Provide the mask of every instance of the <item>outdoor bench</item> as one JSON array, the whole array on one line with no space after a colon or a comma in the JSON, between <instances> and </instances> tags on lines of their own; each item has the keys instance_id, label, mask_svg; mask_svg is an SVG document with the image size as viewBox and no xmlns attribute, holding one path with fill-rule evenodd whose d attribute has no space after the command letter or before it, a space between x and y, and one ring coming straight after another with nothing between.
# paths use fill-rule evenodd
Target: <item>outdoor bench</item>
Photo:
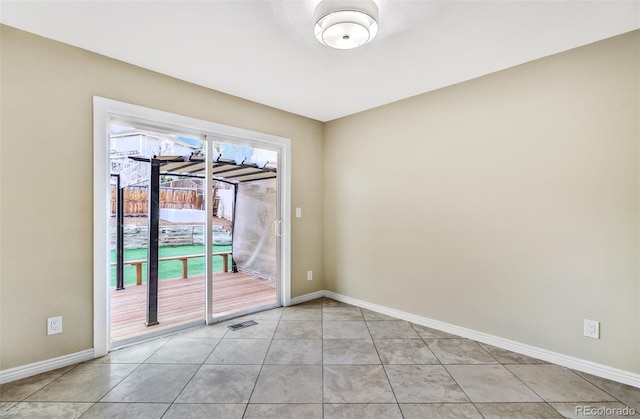
<instances>
[{"instance_id":1,"label":"outdoor bench","mask_svg":"<svg viewBox=\"0 0 640 419\"><path fill-rule=\"evenodd\" d=\"M180 260L182 263L183 273L182 278L185 279L188 277L188 260L192 258L203 257L205 254L196 254L194 255L185 255L165 257L160 257L158 261ZM136 285L142 285L142 265L148 261L146 260L136 260L124 261L123 265L131 265L135 266L136 272ZM223 271L228 273L228 258L232 251L225 251L223 252L216 252L212 253L212 256L221 256L223 259ZM110 266L114 266L118 263L113 262Z\"/></svg>"}]
</instances>

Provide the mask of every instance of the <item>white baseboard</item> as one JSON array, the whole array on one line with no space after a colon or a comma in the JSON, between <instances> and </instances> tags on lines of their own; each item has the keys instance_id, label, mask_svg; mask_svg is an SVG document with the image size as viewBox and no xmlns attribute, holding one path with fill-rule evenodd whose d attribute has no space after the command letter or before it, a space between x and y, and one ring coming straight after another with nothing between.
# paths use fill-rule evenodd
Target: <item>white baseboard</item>
<instances>
[{"instance_id":1,"label":"white baseboard","mask_svg":"<svg viewBox=\"0 0 640 419\"><path fill-rule=\"evenodd\" d=\"M324 291L323 296L329 298L414 323L474 340L525 355L614 381L640 388L640 374L634 373L544 349L454 325L371 303L349 297L329 291Z\"/></svg>"},{"instance_id":2,"label":"white baseboard","mask_svg":"<svg viewBox=\"0 0 640 419\"><path fill-rule=\"evenodd\" d=\"M13 381L50 371L78 363L90 360L94 358L94 349L88 349L83 351L78 352L47 360L3 370L0 371L0 384L4 384Z\"/></svg>"},{"instance_id":3,"label":"white baseboard","mask_svg":"<svg viewBox=\"0 0 640 419\"><path fill-rule=\"evenodd\" d=\"M314 299L321 298L325 295L326 291L318 291L311 293L296 297L290 299L290 305L294 305L309 301Z\"/></svg>"},{"instance_id":4,"label":"white baseboard","mask_svg":"<svg viewBox=\"0 0 640 419\"><path fill-rule=\"evenodd\" d=\"M417 324L439 330L529 356L621 383L640 388L640 374L634 373L570 356L480 332L398 310L356 299L328 291L316 291L316 292L292 298L290 302L293 305L319 298L325 297L363 308ZM0 385L13 381L89 360L94 359L94 349L90 349L51 359L0 371Z\"/></svg>"}]
</instances>

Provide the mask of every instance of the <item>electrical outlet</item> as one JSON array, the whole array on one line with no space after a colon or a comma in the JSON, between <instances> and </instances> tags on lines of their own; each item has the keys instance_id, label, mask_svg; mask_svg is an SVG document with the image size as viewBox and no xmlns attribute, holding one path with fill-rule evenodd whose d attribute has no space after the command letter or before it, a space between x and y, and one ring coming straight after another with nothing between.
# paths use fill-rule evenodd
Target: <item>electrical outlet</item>
<instances>
[{"instance_id":1,"label":"electrical outlet","mask_svg":"<svg viewBox=\"0 0 640 419\"><path fill-rule=\"evenodd\" d=\"M307 270L307 280L311 281L312 279L313 281L313 273L310 269L308 272Z\"/></svg>"},{"instance_id":2,"label":"electrical outlet","mask_svg":"<svg viewBox=\"0 0 640 419\"><path fill-rule=\"evenodd\" d=\"M47 319L47 335L50 335L62 333L62 316L55 316L57 317L52 317Z\"/></svg>"},{"instance_id":3,"label":"electrical outlet","mask_svg":"<svg viewBox=\"0 0 640 419\"><path fill-rule=\"evenodd\" d=\"M584 319L584 336L587 337L598 339L600 338L599 333L599 322L597 321Z\"/></svg>"}]
</instances>

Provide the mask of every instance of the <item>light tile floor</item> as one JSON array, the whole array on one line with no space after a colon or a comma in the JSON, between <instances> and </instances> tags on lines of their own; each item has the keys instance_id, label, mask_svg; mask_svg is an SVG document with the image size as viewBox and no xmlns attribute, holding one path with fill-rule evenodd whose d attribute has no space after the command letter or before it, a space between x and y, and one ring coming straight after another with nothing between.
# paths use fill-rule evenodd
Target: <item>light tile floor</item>
<instances>
[{"instance_id":1,"label":"light tile floor","mask_svg":"<svg viewBox=\"0 0 640 419\"><path fill-rule=\"evenodd\" d=\"M640 389L606 380L463 338L327 299L322 299L287 308L275 309L126 348L95 360L0 386L0 417L5 418L273 418L541 418L582 417L575 407L606 408L631 408L640 413ZM256 320L259 325L231 332L226 326L246 319Z\"/></svg>"}]
</instances>

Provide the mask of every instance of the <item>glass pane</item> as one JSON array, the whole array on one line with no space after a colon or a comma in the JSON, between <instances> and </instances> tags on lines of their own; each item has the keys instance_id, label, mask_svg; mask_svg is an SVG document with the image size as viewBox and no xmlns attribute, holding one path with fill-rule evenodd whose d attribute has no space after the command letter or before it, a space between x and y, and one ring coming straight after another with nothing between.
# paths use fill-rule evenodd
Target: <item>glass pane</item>
<instances>
[{"instance_id":1,"label":"glass pane","mask_svg":"<svg viewBox=\"0 0 640 419\"><path fill-rule=\"evenodd\" d=\"M205 218L203 192L204 178L193 177L186 173L175 175L164 170L165 164L160 165L160 173L157 178L159 199L156 209L159 225L156 236L158 241L157 302L157 325L147 326L149 305L148 300L149 259L151 174L149 159L168 155L177 156L201 153L204 146L203 141L182 136L161 134L120 125L111 124L111 220L112 242L111 294L111 342L135 338L166 329L188 324L204 319L204 232ZM118 216L119 208L122 208L123 229L124 289L119 289L117 256ZM118 182L121 188L122 206L118 205Z\"/></svg>"},{"instance_id":2,"label":"glass pane","mask_svg":"<svg viewBox=\"0 0 640 419\"><path fill-rule=\"evenodd\" d=\"M214 176L218 179L213 186L214 207L213 222L213 233L214 253L212 257L213 273L212 307L214 316L225 316L235 312L246 311L270 304L276 304L277 286L276 251L277 239L274 233L277 210L277 183L275 177L259 180L243 181L240 174L245 173L240 169L252 165L262 168L266 167L275 169L277 160L277 152L220 142L215 142L215 149L220 159L214 166ZM275 171L264 171L275 176Z\"/></svg>"}]
</instances>

